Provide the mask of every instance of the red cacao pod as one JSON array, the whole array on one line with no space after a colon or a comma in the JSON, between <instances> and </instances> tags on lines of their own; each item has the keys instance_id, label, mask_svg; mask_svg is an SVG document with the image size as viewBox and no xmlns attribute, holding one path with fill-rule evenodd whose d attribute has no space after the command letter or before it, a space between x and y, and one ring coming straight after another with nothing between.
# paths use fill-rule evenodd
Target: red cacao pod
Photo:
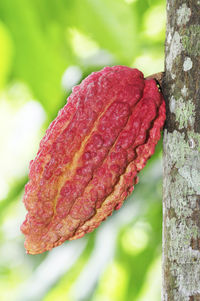
<instances>
[{"instance_id":1,"label":"red cacao pod","mask_svg":"<svg viewBox=\"0 0 200 301\"><path fill-rule=\"evenodd\" d=\"M165 120L165 105L163 97L154 79L145 79L140 71L123 66L115 66L105 68L88 76L80 85L75 87L66 104L57 117L50 125L41 143L35 160L30 163L29 181L25 188L24 203L28 213L24 222L21 227L21 231L26 235L25 247L28 253L33 254L41 253L61 244L66 240L70 240L82 237L86 233L93 231L107 216L111 215L114 209L119 209L137 181L137 174L145 165L147 160L154 152L154 148L160 137L160 132Z\"/></svg>"}]
</instances>

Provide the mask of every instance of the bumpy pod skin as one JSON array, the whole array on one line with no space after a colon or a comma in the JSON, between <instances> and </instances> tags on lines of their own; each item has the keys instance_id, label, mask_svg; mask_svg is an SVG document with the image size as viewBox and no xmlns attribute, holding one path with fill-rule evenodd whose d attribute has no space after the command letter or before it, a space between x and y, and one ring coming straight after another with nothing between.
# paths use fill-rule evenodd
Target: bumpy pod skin
<instances>
[{"instance_id":1,"label":"bumpy pod skin","mask_svg":"<svg viewBox=\"0 0 200 301\"><path fill-rule=\"evenodd\" d=\"M160 132L165 120L165 105L163 97L158 88L154 79L145 79L140 71L123 66L105 67L99 72L93 73L82 81L80 85L75 87L66 104L57 117L50 125L40 145L36 158L30 164L29 181L25 188L24 203L28 213L20 229L26 235L25 246L27 253L36 254L49 250L61 244L65 241L80 238L85 234L92 231L116 209L120 208L126 198L132 191L138 180L137 175L154 152L155 146L160 138Z\"/></svg>"}]
</instances>

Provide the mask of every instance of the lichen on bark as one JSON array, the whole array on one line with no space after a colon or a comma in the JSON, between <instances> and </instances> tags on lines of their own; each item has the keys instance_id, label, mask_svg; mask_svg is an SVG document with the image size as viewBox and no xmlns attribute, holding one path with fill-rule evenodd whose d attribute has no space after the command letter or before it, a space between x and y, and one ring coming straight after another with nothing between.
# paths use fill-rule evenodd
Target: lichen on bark
<instances>
[{"instance_id":1,"label":"lichen on bark","mask_svg":"<svg viewBox=\"0 0 200 301\"><path fill-rule=\"evenodd\" d=\"M199 80L200 58L200 25L199 6L198 1L193 1L167 0L167 7L166 55L165 74L163 82L163 90L166 102L167 116L166 124L164 132L164 162L163 199L163 278L162 301L183 301L200 300L200 87Z\"/></svg>"}]
</instances>

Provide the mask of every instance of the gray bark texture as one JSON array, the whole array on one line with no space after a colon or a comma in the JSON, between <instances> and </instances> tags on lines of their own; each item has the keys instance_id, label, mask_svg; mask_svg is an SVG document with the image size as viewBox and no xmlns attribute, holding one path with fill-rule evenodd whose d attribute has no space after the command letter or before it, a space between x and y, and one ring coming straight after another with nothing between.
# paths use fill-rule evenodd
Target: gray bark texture
<instances>
[{"instance_id":1,"label":"gray bark texture","mask_svg":"<svg viewBox=\"0 0 200 301\"><path fill-rule=\"evenodd\" d=\"M164 146L163 157L164 176L163 183L163 268L162 301L195 301L200 300L200 82L199 78L200 72L200 0L167 0L167 15L165 61L165 73L162 86L163 92L166 102L167 117L164 131L163 148Z\"/></svg>"}]
</instances>

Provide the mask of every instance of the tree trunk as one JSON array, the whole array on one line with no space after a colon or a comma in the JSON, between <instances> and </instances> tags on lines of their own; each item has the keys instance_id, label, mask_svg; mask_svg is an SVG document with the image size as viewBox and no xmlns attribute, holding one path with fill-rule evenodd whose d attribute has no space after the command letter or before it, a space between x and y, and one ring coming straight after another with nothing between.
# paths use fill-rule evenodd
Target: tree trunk
<instances>
[{"instance_id":1,"label":"tree trunk","mask_svg":"<svg viewBox=\"0 0 200 301\"><path fill-rule=\"evenodd\" d=\"M200 0L167 0L167 19L165 59L165 74L162 87L166 101L167 113L167 118L164 133L164 170L163 193L163 276L162 301L183 301L200 300L200 85L199 81L200 69Z\"/></svg>"}]
</instances>

